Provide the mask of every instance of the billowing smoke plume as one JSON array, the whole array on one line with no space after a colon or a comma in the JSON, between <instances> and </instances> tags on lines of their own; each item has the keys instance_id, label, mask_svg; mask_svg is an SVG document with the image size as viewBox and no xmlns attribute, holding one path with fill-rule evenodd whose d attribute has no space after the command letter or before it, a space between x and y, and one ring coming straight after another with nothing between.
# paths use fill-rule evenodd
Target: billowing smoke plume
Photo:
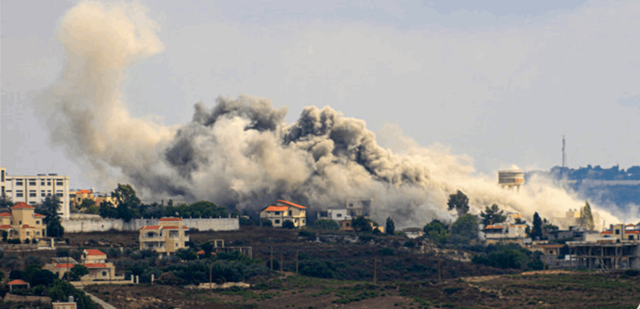
<instances>
[{"instance_id":1,"label":"billowing smoke plume","mask_svg":"<svg viewBox=\"0 0 640 309\"><path fill-rule=\"evenodd\" d=\"M256 210L282 198L304 204L315 210L343 207L348 200L374 200L374 219L379 221L391 215L399 226L421 226L432 218L453 219L453 215L445 209L448 195L460 189L469 196L475 211L495 203L508 210L518 210L530 218L536 210L548 218L564 216L564 211L580 207L583 203L569 196L563 191L541 181L533 181L518 192L502 190L497 186L495 177L476 177L470 158L452 155L443 147L423 148L404 136L390 136L403 145L401 151L393 152L377 144L375 134L368 130L364 121L344 116L330 107L306 107L296 122L289 124L284 121L286 108L276 109L268 99L243 95L236 99L220 97L212 109L197 103L192 122L174 127L166 127L151 120L131 117L124 105L120 88L127 68L135 60L161 52L163 47L156 35L158 26L147 17L144 8L135 4L106 5L98 2L81 2L64 16L59 32L67 57L63 74L59 81L39 97L45 104L53 141L64 146L73 157L85 160L101 181L117 174L120 182L131 182L139 192L191 201L210 200L222 205L235 206L240 210ZM614 221L612 216L601 211L600 215L610 222Z\"/></svg>"}]
</instances>

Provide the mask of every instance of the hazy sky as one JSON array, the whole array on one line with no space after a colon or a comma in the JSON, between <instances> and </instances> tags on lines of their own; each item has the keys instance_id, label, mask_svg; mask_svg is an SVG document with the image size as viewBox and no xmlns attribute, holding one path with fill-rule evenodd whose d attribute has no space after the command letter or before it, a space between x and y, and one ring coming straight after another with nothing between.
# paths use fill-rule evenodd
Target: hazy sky
<instances>
[{"instance_id":1,"label":"hazy sky","mask_svg":"<svg viewBox=\"0 0 640 309\"><path fill-rule=\"evenodd\" d=\"M165 52L134 64L124 85L125 101L134 116L160 116L168 126L191 121L194 103L201 101L212 107L217 95L236 97L242 92L271 99L277 107L289 106L288 121L295 121L305 105L331 106L348 116L364 119L372 130L379 131L386 123L397 124L407 136L428 147L437 143L450 147L453 153L472 156L478 172L489 174L512 163L526 169L545 169L561 164L561 137L566 134L568 166L620 164L623 169L640 162L640 1L411 1L169 1L143 1L162 28L159 34L165 46ZM79 165L65 157L63 150L51 146L45 124L36 119L37 106L30 97L50 85L60 74L65 56L55 31L61 17L77 1L1 1L1 72L0 163L12 174L55 172L71 176L71 187L104 187L83 176Z\"/></svg>"}]
</instances>

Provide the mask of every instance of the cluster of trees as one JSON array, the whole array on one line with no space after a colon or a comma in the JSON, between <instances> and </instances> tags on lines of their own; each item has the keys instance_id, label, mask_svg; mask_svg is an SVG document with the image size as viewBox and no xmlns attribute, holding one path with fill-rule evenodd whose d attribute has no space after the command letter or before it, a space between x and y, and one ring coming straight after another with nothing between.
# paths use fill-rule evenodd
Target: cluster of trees
<instances>
[{"instance_id":1,"label":"cluster of trees","mask_svg":"<svg viewBox=\"0 0 640 309\"><path fill-rule=\"evenodd\" d=\"M573 180L591 179L596 180L640 180L640 166L633 166L627 169L620 169L618 165L610 167L609 169L603 168L598 165L594 167L589 165L586 167L581 167L577 169L568 168L564 168L557 166L552 168L550 172L553 176L560 180L563 176Z\"/></svg>"},{"instance_id":2,"label":"cluster of trees","mask_svg":"<svg viewBox=\"0 0 640 309\"><path fill-rule=\"evenodd\" d=\"M541 253L537 252L532 252L515 244L507 244L503 245L490 245L485 248L485 252L474 255L472 259L472 263L505 269L522 269L541 270L544 266L540 258Z\"/></svg>"},{"instance_id":3,"label":"cluster of trees","mask_svg":"<svg viewBox=\"0 0 640 309\"><path fill-rule=\"evenodd\" d=\"M73 296L77 304L77 308L88 309L95 309L97 307L86 294L66 281L59 279L57 275L48 270L42 269L43 264L37 263L31 263L23 270L16 269L11 271L9 275L10 280L20 279L30 283L31 288L27 289L15 290L15 288L13 293L21 295L45 296L49 297L54 301L67 301L69 296ZM72 269L72 276L79 276L84 275L82 267L88 273L85 266Z\"/></svg>"},{"instance_id":4,"label":"cluster of trees","mask_svg":"<svg viewBox=\"0 0 640 309\"><path fill-rule=\"evenodd\" d=\"M197 218L201 217L205 218L212 217L226 217L230 215L225 208L218 206L211 202L205 201L196 202L190 205L182 204L178 206L174 206L172 201L170 200L167 206L165 206L155 203L149 205L143 204L137 196L135 191L129 184L118 184L118 186L110 195L115 199L117 206L107 201L102 202L99 207L99 213L101 217L122 219L127 222L134 218L156 218L173 216L180 217L192 217Z\"/></svg>"}]
</instances>

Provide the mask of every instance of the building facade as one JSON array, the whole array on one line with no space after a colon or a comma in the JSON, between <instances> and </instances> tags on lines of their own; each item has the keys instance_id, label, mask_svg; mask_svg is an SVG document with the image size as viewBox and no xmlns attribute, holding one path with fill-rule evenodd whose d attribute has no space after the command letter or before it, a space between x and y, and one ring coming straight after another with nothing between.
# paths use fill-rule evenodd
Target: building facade
<instances>
[{"instance_id":1,"label":"building facade","mask_svg":"<svg viewBox=\"0 0 640 309\"><path fill-rule=\"evenodd\" d=\"M61 176L52 173L48 174L39 174L35 176L28 176L8 175L6 168L0 167L0 196L7 197L14 203L23 202L33 206L42 202L48 196L56 196L61 200L62 204L58 212L63 219L67 219L70 217L69 182L68 176Z\"/></svg>"},{"instance_id":2,"label":"building facade","mask_svg":"<svg viewBox=\"0 0 640 309\"><path fill-rule=\"evenodd\" d=\"M17 202L11 209L11 213L6 212L0 213L0 231L4 231L7 232L7 239L13 239L18 238L22 243L27 239L31 241L36 241L41 238L46 236L46 226L44 223L45 216L40 214L35 213L35 208L32 206L23 202Z\"/></svg>"},{"instance_id":3,"label":"building facade","mask_svg":"<svg viewBox=\"0 0 640 309\"><path fill-rule=\"evenodd\" d=\"M97 249L84 249L81 258L81 263L77 263L73 258L54 258L54 262L43 265L43 268L52 272L57 275L61 280L75 265L80 264L88 268L89 273L80 278L81 281L103 281L124 280L124 276L116 276L114 264L107 262L107 254Z\"/></svg>"},{"instance_id":4,"label":"building facade","mask_svg":"<svg viewBox=\"0 0 640 309\"><path fill-rule=\"evenodd\" d=\"M149 226L145 226L140 229L139 239L140 245L140 250L153 250L157 252L162 256L168 256L173 254L180 249L187 248L186 244L189 240L189 236L186 235L187 227L183 223L181 218L161 218L158 225Z\"/></svg>"},{"instance_id":5,"label":"building facade","mask_svg":"<svg viewBox=\"0 0 640 309\"><path fill-rule=\"evenodd\" d=\"M277 200L277 204L274 206L269 206L263 209L260 214L260 218L270 220L273 227L282 227L285 221L292 221L295 227L302 227L306 226L306 207L284 200Z\"/></svg>"}]
</instances>

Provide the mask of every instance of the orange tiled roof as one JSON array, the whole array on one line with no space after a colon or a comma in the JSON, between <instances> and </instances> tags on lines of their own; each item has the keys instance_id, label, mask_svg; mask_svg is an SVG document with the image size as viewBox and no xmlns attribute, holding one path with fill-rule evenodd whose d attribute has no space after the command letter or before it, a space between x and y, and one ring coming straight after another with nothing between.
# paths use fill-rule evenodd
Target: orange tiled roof
<instances>
[{"instance_id":1,"label":"orange tiled roof","mask_svg":"<svg viewBox=\"0 0 640 309\"><path fill-rule=\"evenodd\" d=\"M21 227L24 228L29 228L34 229L37 227L30 226L26 224L25 224Z\"/></svg>"},{"instance_id":2,"label":"orange tiled roof","mask_svg":"<svg viewBox=\"0 0 640 309\"><path fill-rule=\"evenodd\" d=\"M59 264L57 264L56 263L55 268L72 268L76 265L75 264L69 263L63 263Z\"/></svg>"},{"instance_id":3,"label":"orange tiled roof","mask_svg":"<svg viewBox=\"0 0 640 309\"><path fill-rule=\"evenodd\" d=\"M269 206L262 211L285 211L290 207L288 206Z\"/></svg>"},{"instance_id":4,"label":"orange tiled roof","mask_svg":"<svg viewBox=\"0 0 640 309\"><path fill-rule=\"evenodd\" d=\"M89 194L93 193L89 190L85 190L87 189L83 190L80 190L75 193L77 194Z\"/></svg>"},{"instance_id":5,"label":"orange tiled roof","mask_svg":"<svg viewBox=\"0 0 640 309\"><path fill-rule=\"evenodd\" d=\"M179 229L179 226L163 226L163 229Z\"/></svg>"},{"instance_id":6,"label":"orange tiled roof","mask_svg":"<svg viewBox=\"0 0 640 309\"><path fill-rule=\"evenodd\" d=\"M83 251L85 251L87 255L92 256L105 255L107 254L99 250L95 249L86 249Z\"/></svg>"},{"instance_id":7,"label":"orange tiled roof","mask_svg":"<svg viewBox=\"0 0 640 309\"><path fill-rule=\"evenodd\" d=\"M26 203L22 202L18 202L10 209L33 209L36 208Z\"/></svg>"},{"instance_id":8,"label":"orange tiled roof","mask_svg":"<svg viewBox=\"0 0 640 309\"><path fill-rule=\"evenodd\" d=\"M1 224L0 229L9 229L14 228L10 225L2 225Z\"/></svg>"},{"instance_id":9,"label":"orange tiled roof","mask_svg":"<svg viewBox=\"0 0 640 309\"><path fill-rule=\"evenodd\" d=\"M200 250L195 254L200 255L204 255L205 253L205 251L204 250Z\"/></svg>"},{"instance_id":10,"label":"orange tiled roof","mask_svg":"<svg viewBox=\"0 0 640 309\"><path fill-rule=\"evenodd\" d=\"M86 266L88 268L107 268L107 265L104 263L85 263L84 266Z\"/></svg>"},{"instance_id":11,"label":"orange tiled roof","mask_svg":"<svg viewBox=\"0 0 640 309\"><path fill-rule=\"evenodd\" d=\"M39 214L35 213L37 214L34 214L35 217L42 218L47 217L45 215Z\"/></svg>"},{"instance_id":12,"label":"orange tiled roof","mask_svg":"<svg viewBox=\"0 0 640 309\"><path fill-rule=\"evenodd\" d=\"M11 213L5 212L4 213L0 213L0 217L10 217L12 216Z\"/></svg>"},{"instance_id":13,"label":"orange tiled roof","mask_svg":"<svg viewBox=\"0 0 640 309\"><path fill-rule=\"evenodd\" d=\"M142 230L156 230L161 228L161 226L157 225L155 226L145 226L140 229Z\"/></svg>"},{"instance_id":14,"label":"orange tiled roof","mask_svg":"<svg viewBox=\"0 0 640 309\"><path fill-rule=\"evenodd\" d=\"M500 229L504 228L501 226L493 225L489 225L484 228L486 229Z\"/></svg>"},{"instance_id":15,"label":"orange tiled roof","mask_svg":"<svg viewBox=\"0 0 640 309\"><path fill-rule=\"evenodd\" d=\"M640 231L636 230L632 230L628 231L625 231L625 234L640 234Z\"/></svg>"},{"instance_id":16,"label":"orange tiled roof","mask_svg":"<svg viewBox=\"0 0 640 309\"><path fill-rule=\"evenodd\" d=\"M308 207L302 206L291 202L287 202L289 201L278 199L280 200L277 200L278 202L286 204L290 206L291 206L301 209L305 209Z\"/></svg>"},{"instance_id":17,"label":"orange tiled roof","mask_svg":"<svg viewBox=\"0 0 640 309\"><path fill-rule=\"evenodd\" d=\"M159 219L160 222L175 221L182 221L182 219L180 218L168 217L170 218L163 218Z\"/></svg>"},{"instance_id":18,"label":"orange tiled roof","mask_svg":"<svg viewBox=\"0 0 640 309\"><path fill-rule=\"evenodd\" d=\"M11 285L28 285L28 283L22 280L18 279L11 281L8 283L6 284Z\"/></svg>"},{"instance_id":19,"label":"orange tiled roof","mask_svg":"<svg viewBox=\"0 0 640 309\"><path fill-rule=\"evenodd\" d=\"M612 232L610 231L603 231L599 234L612 234Z\"/></svg>"}]
</instances>

